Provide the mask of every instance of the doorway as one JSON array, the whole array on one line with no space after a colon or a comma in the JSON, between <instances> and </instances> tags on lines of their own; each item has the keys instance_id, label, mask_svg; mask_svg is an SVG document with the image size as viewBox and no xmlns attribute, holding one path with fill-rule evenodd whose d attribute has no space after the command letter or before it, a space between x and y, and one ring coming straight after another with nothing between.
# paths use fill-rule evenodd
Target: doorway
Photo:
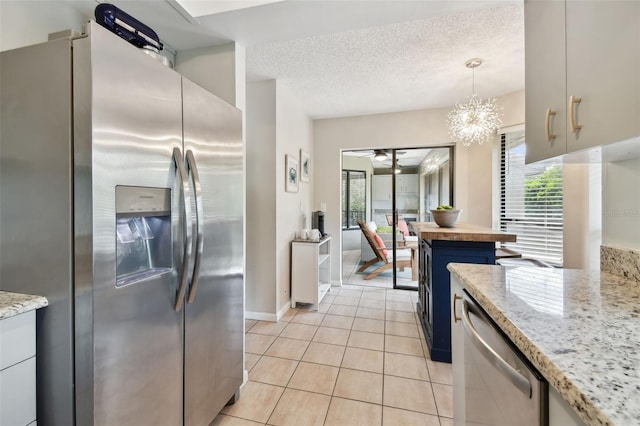
<instances>
[{"instance_id":1,"label":"doorway","mask_svg":"<svg viewBox=\"0 0 640 426\"><path fill-rule=\"evenodd\" d=\"M347 150L342 152L342 250L343 262L342 279L343 283L386 288L418 290L418 241L411 229L411 222L432 221L430 210L441 204L450 204L453 197L453 146L424 148Z\"/></svg>"}]
</instances>

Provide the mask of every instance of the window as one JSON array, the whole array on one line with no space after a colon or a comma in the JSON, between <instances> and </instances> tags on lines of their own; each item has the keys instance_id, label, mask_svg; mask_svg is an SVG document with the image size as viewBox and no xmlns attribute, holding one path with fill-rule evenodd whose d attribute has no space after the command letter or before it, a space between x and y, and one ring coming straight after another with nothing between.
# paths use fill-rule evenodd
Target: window
<instances>
[{"instance_id":1,"label":"window","mask_svg":"<svg viewBox=\"0 0 640 426\"><path fill-rule=\"evenodd\" d=\"M501 147L501 205L500 224L501 230L517 235L517 243L503 243L504 246L522 253L523 257L530 257L545 261L555 266L563 266L563 186L562 163L551 160L525 165L524 161L525 155L524 131L502 134Z\"/></svg>"},{"instance_id":2,"label":"window","mask_svg":"<svg viewBox=\"0 0 640 426\"><path fill-rule=\"evenodd\" d=\"M342 215L342 225L343 229L358 228L357 221L366 221L366 172L362 171L342 170L342 204L343 208Z\"/></svg>"}]
</instances>

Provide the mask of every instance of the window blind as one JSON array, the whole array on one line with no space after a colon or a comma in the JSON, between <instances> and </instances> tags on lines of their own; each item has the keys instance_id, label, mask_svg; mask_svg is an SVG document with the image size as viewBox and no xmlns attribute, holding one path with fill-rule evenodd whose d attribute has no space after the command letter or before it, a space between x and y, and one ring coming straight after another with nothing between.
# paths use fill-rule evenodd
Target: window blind
<instances>
[{"instance_id":1,"label":"window blind","mask_svg":"<svg viewBox=\"0 0 640 426\"><path fill-rule=\"evenodd\" d=\"M530 257L542 260L556 266L563 266L563 196L562 163L557 161L546 161L525 165L525 155L524 132L503 133L501 143L501 203L500 226L502 231L517 234L517 243L504 243L503 246L518 251L525 257Z\"/></svg>"}]
</instances>

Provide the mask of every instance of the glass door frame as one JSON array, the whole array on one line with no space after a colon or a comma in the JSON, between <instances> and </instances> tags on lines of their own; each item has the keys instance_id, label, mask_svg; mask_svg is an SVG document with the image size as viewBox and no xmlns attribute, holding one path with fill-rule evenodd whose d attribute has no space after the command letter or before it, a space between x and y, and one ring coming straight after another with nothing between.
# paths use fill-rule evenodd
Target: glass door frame
<instances>
[{"instance_id":1,"label":"glass door frame","mask_svg":"<svg viewBox=\"0 0 640 426\"><path fill-rule=\"evenodd\" d=\"M413 149L425 149L425 147L410 147L412 148L391 148L392 162L392 176L391 180L392 202L392 241L393 263L393 289L411 290L416 291L420 288L420 280L425 279L418 273L418 281L416 286L408 286L397 283L397 237L397 229L399 212L397 205L397 195L396 186L398 173L393 172L397 159L397 151L405 151ZM444 145L442 146L426 147L430 149L438 149L445 148L449 149L449 194L450 205L453 201L455 181L455 162L454 158L455 150L455 145ZM419 258L416 264L420 265ZM418 238L418 247L420 246L420 242ZM419 251L416 256L420 256ZM443 185L440 181L439 186ZM419 206L419 211L422 206Z\"/></svg>"}]
</instances>

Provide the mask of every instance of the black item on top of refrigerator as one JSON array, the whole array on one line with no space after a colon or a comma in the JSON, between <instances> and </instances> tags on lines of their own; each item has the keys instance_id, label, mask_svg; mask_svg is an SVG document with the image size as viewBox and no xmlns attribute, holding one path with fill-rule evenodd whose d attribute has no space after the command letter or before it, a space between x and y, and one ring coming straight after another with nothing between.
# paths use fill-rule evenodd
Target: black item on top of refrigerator
<instances>
[{"instance_id":1,"label":"black item on top of refrigerator","mask_svg":"<svg viewBox=\"0 0 640 426\"><path fill-rule=\"evenodd\" d=\"M115 6L107 3L102 3L97 6L95 10L95 16L97 23L139 48L146 48L151 47L159 51L163 49L163 44L156 33L149 27Z\"/></svg>"}]
</instances>

